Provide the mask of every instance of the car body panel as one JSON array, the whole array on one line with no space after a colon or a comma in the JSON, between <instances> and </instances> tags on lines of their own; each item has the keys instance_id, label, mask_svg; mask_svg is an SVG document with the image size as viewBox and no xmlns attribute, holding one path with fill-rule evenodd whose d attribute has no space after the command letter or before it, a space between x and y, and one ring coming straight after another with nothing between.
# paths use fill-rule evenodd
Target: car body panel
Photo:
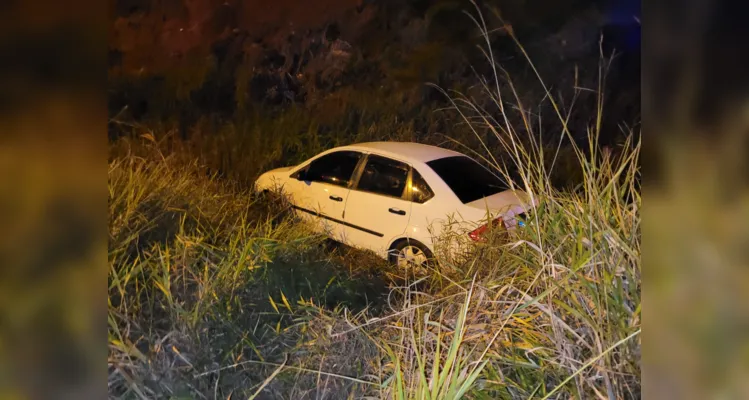
<instances>
[{"instance_id":1,"label":"car body panel","mask_svg":"<svg viewBox=\"0 0 749 400\"><path fill-rule=\"evenodd\" d=\"M387 253L392 242L396 239L403 236L408 226L411 213L411 202L403 199L369 193L355 190L351 190L346 208L344 221L348 224L345 230L345 237L343 242L354 247L369 249L383 256Z\"/></svg>"},{"instance_id":2,"label":"car body panel","mask_svg":"<svg viewBox=\"0 0 749 400\"><path fill-rule=\"evenodd\" d=\"M313 222L318 230L336 240L342 241L345 228L342 221L346 202L351 191L347 188L319 182L300 181L292 180L286 184L293 190L289 190L291 201L298 215Z\"/></svg>"}]
</instances>

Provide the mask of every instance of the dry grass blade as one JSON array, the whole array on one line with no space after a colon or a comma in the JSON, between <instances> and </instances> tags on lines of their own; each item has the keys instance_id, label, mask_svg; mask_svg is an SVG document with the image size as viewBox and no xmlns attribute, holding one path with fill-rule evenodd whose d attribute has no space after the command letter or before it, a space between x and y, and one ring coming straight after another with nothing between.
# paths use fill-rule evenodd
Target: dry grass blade
<instances>
[{"instance_id":1,"label":"dry grass blade","mask_svg":"<svg viewBox=\"0 0 749 400\"><path fill-rule=\"evenodd\" d=\"M574 373L564 380L540 400L545 400L562 388L568 382L579 374L586 369L616 348L621 345L625 343L629 340L640 334L641 330L638 330L633 333L627 337L623 339L611 346L601 353L587 362L582 366Z\"/></svg>"},{"instance_id":2,"label":"dry grass blade","mask_svg":"<svg viewBox=\"0 0 749 400\"><path fill-rule=\"evenodd\" d=\"M272 374L265 379L255 392L249 398L249 400L252 400L257 397L272 380L283 370L288 360L288 355L286 355L284 361L274 370Z\"/></svg>"}]
</instances>

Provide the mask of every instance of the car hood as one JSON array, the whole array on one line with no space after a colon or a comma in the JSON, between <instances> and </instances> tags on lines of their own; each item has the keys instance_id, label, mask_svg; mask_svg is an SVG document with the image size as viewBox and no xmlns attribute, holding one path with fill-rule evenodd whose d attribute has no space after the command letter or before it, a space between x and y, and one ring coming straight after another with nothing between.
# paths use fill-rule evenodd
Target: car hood
<instances>
[{"instance_id":1,"label":"car hood","mask_svg":"<svg viewBox=\"0 0 749 400\"><path fill-rule=\"evenodd\" d=\"M289 167L284 167L278 168L268 171L270 173L282 173L291 171L296 166L287 166Z\"/></svg>"},{"instance_id":2,"label":"car hood","mask_svg":"<svg viewBox=\"0 0 749 400\"><path fill-rule=\"evenodd\" d=\"M256 190L275 190L275 186L283 186L284 182L288 179L288 173L295 167L291 166L289 167L285 167L273 169L266 172L260 175L255 182Z\"/></svg>"},{"instance_id":3,"label":"car hood","mask_svg":"<svg viewBox=\"0 0 749 400\"><path fill-rule=\"evenodd\" d=\"M510 189L488 196L467 204L467 206L485 211L487 209L493 212L504 214L510 211L516 214L524 212L533 207L531 197L525 192L521 190L512 190ZM538 199L534 199L537 206L538 204Z\"/></svg>"}]
</instances>

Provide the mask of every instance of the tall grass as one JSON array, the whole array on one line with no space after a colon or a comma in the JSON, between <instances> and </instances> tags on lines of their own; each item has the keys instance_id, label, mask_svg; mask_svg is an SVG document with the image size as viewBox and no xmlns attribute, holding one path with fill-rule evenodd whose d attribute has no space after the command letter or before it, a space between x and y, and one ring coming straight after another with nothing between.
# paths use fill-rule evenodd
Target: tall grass
<instances>
[{"instance_id":1,"label":"tall grass","mask_svg":"<svg viewBox=\"0 0 749 400\"><path fill-rule=\"evenodd\" d=\"M493 59L488 29L480 12L472 17L484 33L484 51L494 75L482 78L481 100L458 93L445 93L470 136L420 139L468 151L540 201L527 227L479 245L471 257L458 263L440 259L442 267L407 273L388 269L381 261L356 251L321 249L320 239L286 214L284 203L252 198L248 192L224 178L206 175L208 160L221 159L221 168L239 167L248 177L282 159L289 163L309 151L358 140L404 139L413 131L387 135L375 129L356 135L318 136L319 131L307 132L297 119L277 123L271 136L259 131L209 136L191 143L152 143L144 150L121 141L109 164L110 257L109 296L110 394L125 396L214 398L230 396L284 398L339 398L357 396L404 399L639 398L641 307L639 156L638 132L626 131L624 144L611 152L597 146L605 109L606 58L602 58L598 88L573 88L573 98L582 90L595 91L596 107L582 145L568 126L569 108L563 109L539 76L558 129L541 133L534 107L523 103L511 79ZM552 184L566 148L579 184L567 191ZM234 140L245 152L200 155L201 149L230 148ZM383 271L391 274L390 289L374 284ZM200 142L229 139L222 145Z\"/></svg>"},{"instance_id":2,"label":"tall grass","mask_svg":"<svg viewBox=\"0 0 749 400\"><path fill-rule=\"evenodd\" d=\"M471 382L466 392L477 398L640 398L640 376L641 288L639 214L641 199L638 191L640 142L631 130L616 155L598 148L604 105L603 90L607 65L602 57L595 118L587 132L587 148L580 147L567 127L567 116L538 75L559 122L556 139L574 151L583 183L575 190L560 192L550 184L556 157L545 144L550 142L535 125L532 108L522 103L510 78L494 60L487 26L480 11L474 20L484 32L486 57L495 75L482 78L484 96L491 98L495 109L480 108L478 100L456 93L446 93L464 121L480 139L488 131L501 146L497 150L484 144L473 152L511 182L511 177L541 205L530 213L532 225L513 234L502 245L490 244L492 251L484 251L456 268L436 270L428 278L434 289L427 295L418 292L406 293L411 302L409 312L403 314L390 326L391 334L379 336L395 368L391 389L400 398L454 398ZM443 393L445 368L459 377ZM455 292L467 298L462 309L454 304Z\"/></svg>"},{"instance_id":3,"label":"tall grass","mask_svg":"<svg viewBox=\"0 0 749 400\"><path fill-rule=\"evenodd\" d=\"M195 161L187 162L177 155L164 155L149 136L144 146L131 146L133 152L117 155L109 164L109 351L110 394L127 398L196 397L219 393L250 396L276 364L301 343L306 326L299 311L323 306L335 311L338 307L361 308L383 291L376 276L369 274L357 281L343 266L331 267L336 260L321 250L321 239L290 217L283 203L253 196L234 185L204 174L206 170ZM213 373L204 373L253 358L257 363Z\"/></svg>"}]
</instances>

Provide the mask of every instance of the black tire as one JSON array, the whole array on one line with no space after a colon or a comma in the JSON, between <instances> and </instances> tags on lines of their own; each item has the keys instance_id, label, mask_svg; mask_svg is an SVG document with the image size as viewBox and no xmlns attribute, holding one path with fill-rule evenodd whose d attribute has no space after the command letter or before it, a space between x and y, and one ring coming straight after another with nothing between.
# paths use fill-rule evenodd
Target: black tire
<instances>
[{"instance_id":1,"label":"black tire","mask_svg":"<svg viewBox=\"0 0 749 400\"><path fill-rule=\"evenodd\" d=\"M403 239L398 241L394 244L389 252L388 259L389 263L394 267L398 267L398 254L406 248L410 246L414 247L418 249L425 255L426 259L426 266L432 265L434 256L432 252L422 243L416 240L412 239Z\"/></svg>"}]
</instances>

